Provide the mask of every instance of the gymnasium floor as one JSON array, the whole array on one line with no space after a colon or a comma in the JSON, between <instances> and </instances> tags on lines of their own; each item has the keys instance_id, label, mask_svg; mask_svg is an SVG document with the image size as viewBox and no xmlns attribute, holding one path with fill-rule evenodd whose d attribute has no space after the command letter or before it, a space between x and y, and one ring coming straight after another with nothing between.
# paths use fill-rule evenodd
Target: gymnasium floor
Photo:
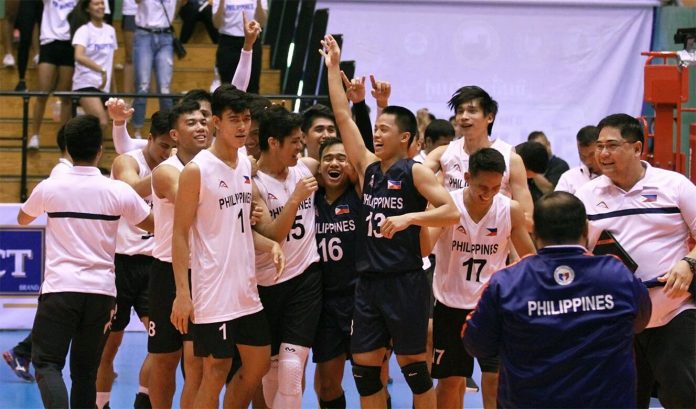
<instances>
[{"instance_id":1,"label":"gymnasium floor","mask_svg":"<svg viewBox=\"0 0 696 409\"><path fill-rule=\"evenodd\" d=\"M112 409L133 408L133 399L138 387L137 383L139 367L146 352L146 336L144 332L126 332L125 336L114 365L118 377L113 387L110 405ZM25 383L15 376L3 360L0 364L0 408L4 409L27 408L40 408L42 405L38 389L35 383ZM390 371L394 382L389 387L393 408L406 409L412 407L411 394L404 380L396 361L392 358L390 365ZM350 366L346 365L344 383L348 408L359 408L359 399L350 372ZM0 352L9 349L26 336L27 331L0 331ZM317 400L310 381L304 395L303 408L318 408ZM466 393L465 398L465 408L477 408L482 407L481 393ZM175 407L178 407L179 395L183 381L179 371L177 379L177 393L174 399ZM307 370L307 380L314 380L314 366L310 361ZM63 374L69 389L69 375L66 367ZM480 380L480 371L476 366L474 378Z\"/></svg>"}]
</instances>

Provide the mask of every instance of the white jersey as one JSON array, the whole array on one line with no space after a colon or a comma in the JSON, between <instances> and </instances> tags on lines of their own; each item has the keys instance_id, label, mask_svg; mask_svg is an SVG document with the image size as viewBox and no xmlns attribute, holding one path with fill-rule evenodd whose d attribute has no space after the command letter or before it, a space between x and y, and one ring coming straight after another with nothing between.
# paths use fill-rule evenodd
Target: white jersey
<instances>
[{"instance_id":1,"label":"white jersey","mask_svg":"<svg viewBox=\"0 0 696 409\"><path fill-rule=\"evenodd\" d=\"M555 191L564 191L573 194L582 186L599 175L591 172L587 166L583 165L570 169L562 174L555 188Z\"/></svg>"},{"instance_id":2,"label":"white jersey","mask_svg":"<svg viewBox=\"0 0 696 409\"><path fill-rule=\"evenodd\" d=\"M464 137L450 142L440 159L440 163L444 178L444 185L448 191L459 189L466 187L464 179L464 174L468 171L469 165L469 156L464 150ZM503 176L500 192L506 196L511 197L509 177L510 177L510 160L513 150L513 146L497 138L490 147L497 150L503 155L506 169Z\"/></svg>"},{"instance_id":3,"label":"white jersey","mask_svg":"<svg viewBox=\"0 0 696 409\"><path fill-rule=\"evenodd\" d=\"M40 31L40 44L43 45L55 41L69 41L71 36L69 23L67 18L69 13L74 9L77 4L77 0L43 0L43 10Z\"/></svg>"},{"instance_id":4,"label":"white jersey","mask_svg":"<svg viewBox=\"0 0 696 409\"><path fill-rule=\"evenodd\" d=\"M123 220L120 220L118 228L118 233L116 253L127 255L146 255L151 256L154 245L154 240L152 234L127 223ZM145 158L142 150L138 149L125 154L135 159L139 167L138 176L142 179L152 174ZM143 198L148 205L152 208L152 195Z\"/></svg>"},{"instance_id":5,"label":"white jersey","mask_svg":"<svg viewBox=\"0 0 696 409\"><path fill-rule=\"evenodd\" d=\"M252 197L251 166L249 159L244 156L238 156L237 167L233 169L207 150L203 150L191 160L200 168L200 185L198 206L192 230L191 249L191 274L192 296L196 324L224 322L261 311L263 309L258 293L254 266L255 262L253 239L250 221Z\"/></svg>"},{"instance_id":6,"label":"white jersey","mask_svg":"<svg viewBox=\"0 0 696 409\"><path fill-rule=\"evenodd\" d=\"M58 162L52 169L49 177L55 177L60 176L67 173L71 169L73 168L73 164L69 160L65 158L59 158Z\"/></svg>"},{"instance_id":7,"label":"white jersey","mask_svg":"<svg viewBox=\"0 0 696 409\"><path fill-rule=\"evenodd\" d=\"M249 22L254 18L257 4L257 0L225 0L225 9L223 13L223 20L222 24L219 28L219 33L230 36L244 37L244 31L242 15L244 12ZM213 0L212 11L216 13L220 5L220 0ZM264 10L268 10L268 0L261 0L261 5Z\"/></svg>"},{"instance_id":8,"label":"white jersey","mask_svg":"<svg viewBox=\"0 0 696 409\"><path fill-rule=\"evenodd\" d=\"M294 224L287 237L281 244L286 260L285 269L276 283L272 279L276 274L276 269L273 263L271 254L257 252L256 257L256 269L259 285L269 286L283 282L302 274L312 263L320 261L315 238L315 220L314 195L311 195L298 206ZM312 176L308 168L300 161L297 165L289 168L287 177L284 181L280 181L258 170L254 179L259 190L260 195L267 205L273 219L279 215L294 190L297 183L302 178Z\"/></svg>"},{"instance_id":9,"label":"white jersey","mask_svg":"<svg viewBox=\"0 0 696 409\"><path fill-rule=\"evenodd\" d=\"M437 300L448 307L463 309L474 309L488 281L493 273L505 267L508 254L512 225L510 211L512 200L498 193L494 198L490 208L484 217L477 223L472 220L464 204L463 197L464 188L449 192L460 213L459 224L445 228L435 247L436 261L433 282L433 291Z\"/></svg>"},{"instance_id":10,"label":"white jersey","mask_svg":"<svg viewBox=\"0 0 696 409\"><path fill-rule=\"evenodd\" d=\"M617 186L606 176L600 176L581 187L575 194L585 205L589 223L589 248L593 248L602 230L610 231L618 242L638 265L635 275L644 281L656 278L666 273L683 257L689 252L688 243L688 236L696 237L696 186L682 175L675 172L653 167L644 161L645 175L627 192ZM648 328L665 325L683 310L696 308L693 296L689 294L678 298L668 298L661 287L650 289L652 312Z\"/></svg>"},{"instance_id":11,"label":"white jersey","mask_svg":"<svg viewBox=\"0 0 696 409\"><path fill-rule=\"evenodd\" d=\"M172 240L174 213L174 204L165 198L160 198L155 194L153 188L152 200L152 204L154 216L155 231L154 244L152 255L161 261L171 263L172 261ZM158 165L153 171L162 166L171 166L179 172L181 172L185 166L178 157L174 155Z\"/></svg>"},{"instance_id":12,"label":"white jersey","mask_svg":"<svg viewBox=\"0 0 696 409\"><path fill-rule=\"evenodd\" d=\"M96 27L90 22L78 28L74 35L72 42L73 46L80 45L85 48L85 56L106 70L106 82L103 88L99 88L102 82L102 76L101 72L96 71L75 61L75 67L72 88L73 91L89 87L94 87L106 92L110 91L110 83L113 69L113 61L115 50L118 48L115 29L108 24L102 23L102 27Z\"/></svg>"},{"instance_id":13,"label":"white jersey","mask_svg":"<svg viewBox=\"0 0 696 409\"><path fill-rule=\"evenodd\" d=\"M135 17L136 26L138 27L154 29L161 29L171 27L169 22L174 21L176 8L176 0L141 0L137 5L137 10Z\"/></svg>"}]
</instances>

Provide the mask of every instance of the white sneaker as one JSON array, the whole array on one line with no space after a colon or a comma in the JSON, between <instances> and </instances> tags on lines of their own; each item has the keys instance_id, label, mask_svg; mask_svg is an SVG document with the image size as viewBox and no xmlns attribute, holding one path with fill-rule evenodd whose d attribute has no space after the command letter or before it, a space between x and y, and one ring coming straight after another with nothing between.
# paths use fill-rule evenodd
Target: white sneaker
<instances>
[{"instance_id":1,"label":"white sneaker","mask_svg":"<svg viewBox=\"0 0 696 409\"><path fill-rule=\"evenodd\" d=\"M35 65L38 65L39 63L39 55L37 54L33 57L33 61Z\"/></svg>"},{"instance_id":2,"label":"white sneaker","mask_svg":"<svg viewBox=\"0 0 696 409\"><path fill-rule=\"evenodd\" d=\"M215 66L214 71L214 78L210 86L210 92L213 93L221 84L221 82L219 74L217 69Z\"/></svg>"},{"instance_id":3,"label":"white sneaker","mask_svg":"<svg viewBox=\"0 0 696 409\"><path fill-rule=\"evenodd\" d=\"M40 145L39 135L33 135L30 139L27 146L28 149L38 150Z\"/></svg>"},{"instance_id":4,"label":"white sneaker","mask_svg":"<svg viewBox=\"0 0 696 409\"><path fill-rule=\"evenodd\" d=\"M7 68L10 68L15 66L15 60L12 54L8 53L4 56L3 61L3 66Z\"/></svg>"}]
</instances>

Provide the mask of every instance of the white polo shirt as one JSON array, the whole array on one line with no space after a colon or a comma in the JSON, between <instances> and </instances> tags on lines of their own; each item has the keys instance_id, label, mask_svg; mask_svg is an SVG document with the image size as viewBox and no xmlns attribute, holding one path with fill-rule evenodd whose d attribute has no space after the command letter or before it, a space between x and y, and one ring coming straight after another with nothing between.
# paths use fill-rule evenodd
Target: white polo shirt
<instances>
[{"instance_id":1,"label":"white polo shirt","mask_svg":"<svg viewBox=\"0 0 696 409\"><path fill-rule=\"evenodd\" d=\"M599 176L599 175L591 172L587 166L582 165L570 169L562 174L555 188L555 191L564 191L573 194L583 185Z\"/></svg>"},{"instance_id":2,"label":"white polo shirt","mask_svg":"<svg viewBox=\"0 0 696 409\"><path fill-rule=\"evenodd\" d=\"M48 216L46 231L46 258L44 276L41 293L74 292L100 294L116 296L114 261L118 223L122 216L131 224L141 223L148 215L151 209L129 185L103 176L97 167L75 166L58 178L49 178L38 184L22 207L23 212L35 218L46 212Z\"/></svg>"},{"instance_id":3,"label":"white polo shirt","mask_svg":"<svg viewBox=\"0 0 696 409\"><path fill-rule=\"evenodd\" d=\"M244 37L244 30L242 13L245 13L248 21L253 20L255 13L257 4L257 0L225 0L225 9L223 13L223 21L221 27L219 27L219 32L229 36ZM213 0L212 9L215 14L220 6L221 0ZM268 0L261 0L262 9L268 10Z\"/></svg>"},{"instance_id":4,"label":"white polo shirt","mask_svg":"<svg viewBox=\"0 0 696 409\"><path fill-rule=\"evenodd\" d=\"M58 162L52 169L49 177L55 177L60 176L66 174L69 170L73 168L72 162L65 158L59 158Z\"/></svg>"},{"instance_id":5,"label":"white polo shirt","mask_svg":"<svg viewBox=\"0 0 696 409\"><path fill-rule=\"evenodd\" d=\"M682 175L675 172L653 167L642 161L646 169L645 176L627 192L613 184L607 176L600 176L581 187L575 194L585 205L590 226L589 237L589 248L593 248L602 230L607 230L613 234L619 243L635 261L639 265L635 275L644 281L658 277L666 273L683 257L689 252L687 240L690 234L696 237L696 186ZM667 298L662 287L649 289L653 305L651 318L648 327L657 327L667 324L671 319L684 310L696 308L692 295L674 299Z\"/></svg>"}]
</instances>

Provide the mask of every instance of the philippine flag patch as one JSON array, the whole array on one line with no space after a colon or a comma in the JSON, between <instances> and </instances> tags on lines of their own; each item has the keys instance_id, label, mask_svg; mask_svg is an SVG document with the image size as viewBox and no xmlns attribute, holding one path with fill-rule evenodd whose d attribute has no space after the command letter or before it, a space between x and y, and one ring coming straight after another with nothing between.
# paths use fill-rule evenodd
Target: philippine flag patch
<instances>
[{"instance_id":1,"label":"philippine flag patch","mask_svg":"<svg viewBox=\"0 0 696 409\"><path fill-rule=\"evenodd\" d=\"M250 184L251 182L251 180L249 176L243 176L244 180L244 184Z\"/></svg>"},{"instance_id":2,"label":"philippine flag patch","mask_svg":"<svg viewBox=\"0 0 696 409\"><path fill-rule=\"evenodd\" d=\"M485 236L489 236L489 237L493 236L497 236L497 228L487 228L487 229L489 233Z\"/></svg>"},{"instance_id":3,"label":"philippine flag patch","mask_svg":"<svg viewBox=\"0 0 696 409\"><path fill-rule=\"evenodd\" d=\"M347 205L338 205L335 209L335 215L349 214L350 212L349 206Z\"/></svg>"},{"instance_id":4,"label":"philippine flag patch","mask_svg":"<svg viewBox=\"0 0 696 409\"><path fill-rule=\"evenodd\" d=\"M649 202L647 203L654 202L657 200L657 195L655 194L646 194L641 196L644 198L643 202Z\"/></svg>"},{"instance_id":5,"label":"philippine flag patch","mask_svg":"<svg viewBox=\"0 0 696 409\"><path fill-rule=\"evenodd\" d=\"M401 181L397 181L389 180L387 182L387 189L390 190L401 190Z\"/></svg>"}]
</instances>

